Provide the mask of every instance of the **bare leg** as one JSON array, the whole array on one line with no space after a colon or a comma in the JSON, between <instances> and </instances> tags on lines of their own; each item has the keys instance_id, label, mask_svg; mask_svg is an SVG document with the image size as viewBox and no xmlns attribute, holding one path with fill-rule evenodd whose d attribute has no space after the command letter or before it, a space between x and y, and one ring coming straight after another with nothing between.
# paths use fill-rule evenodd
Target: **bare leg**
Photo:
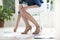
<instances>
[{"instance_id":1,"label":"bare leg","mask_svg":"<svg viewBox=\"0 0 60 40\"><path fill-rule=\"evenodd\" d=\"M36 31L32 34L38 34L40 30L39 27L39 25L36 21L30 14L26 12L26 8L23 8L22 11L22 16L26 17L28 19L34 24L35 24L36 28ZM36 6L31 6L34 7ZM29 8L30 8L30 7L29 6ZM24 13L24 14L23 15L23 13Z\"/></svg>"},{"instance_id":2,"label":"bare leg","mask_svg":"<svg viewBox=\"0 0 60 40\"><path fill-rule=\"evenodd\" d=\"M30 28L27 28L29 26L28 19L25 16L28 16L24 14L27 13L25 10L22 10L22 15L24 13L23 18L26 25L27 30L29 30ZM15 32L19 23L19 19L20 18L18 14L18 19L17 19L17 23L16 23ZM32 17L32 19L31 18L29 19L30 21L34 23L38 23L34 20L34 18L29 14L28 15L30 15ZM35 24L36 25L36 27L39 27L37 26L38 24L37 25ZM33 18L34 21L32 21ZM24 15L25 15L25 16ZM31 19L31 20L30 19ZM35 22L34 21L35 21ZM27 24L28 24L28 25ZM26 30L25 31L26 31ZM26 32L27 33L27 32ZM35 32L36 33L36 32ZM23 34L24 34L24 33Z\"/></svg>"},{"instance_id":3,"label":"bare leg","mask_svg":"<svg viewBox=\"0 0 60 40\"><path fill-rule=\"evenodd\" d=\"M24 10L26 9L22 9L22 16L26 17L28 19L34 24L36 25L34 26L39 26L39 25L35 19L28 13Z\"/></svg>"},{"instance_id":4,"label":"bare leg","mask_svg":"<svg viewBox=\"0 0 60 40\"><path fill-rule=\"evenodd\" d=\"M30 26L30 25L27 18L23 16L22 17L25 23L26 27L29 26Z\"/></svg>"},{"instance_id":5,"label":"bare leg","mask_svg":"<svg viewBox=\"0 0 60 40\"><path fill-rule=\"evenodd\" d=\"M22 16L23 19L25 23L27 29L28 26L31 27L29 23L27 18L23 16L21 14L22 13L18 14L18 16L15 28L14 27L14 31L15 33L18 27L19 22L21 17Z\"/></svg>"},{"instance_id":6,"label":"bare leg","mask_svg":"<svg viewBox=\"0 0 60 40\"><path fill-rule=\"evenodd\" d=\"M32 29L29 23L27 18L23 16L22 17L25 23L26 27L25 31L21 33L23 34L27 34L28 31Z\"/></svg>"},{"instance_id":7,"label":"bare leg","mask_svg":"<svg viewBox=\"0 0 60 40\"><path fill-rule=\"evenodd\" d=\"M18 27L19 22L21 17L21 15L24 21L26 26L26 30L27 28L30 29L31 29L31 27L29 23L27 18L23 16L20 14L22 13L18 14L18 16L15 28L14 27L14 31L15 33ZM24 33L28 33L27 32L28 30L26 32L24 30Z\"/></svg>"},{"instance_id":8,"label":"bare leg","mask_svg":"<svg viewBox=\"0 0 60 40\"><path fill-rule=\"evenodd\" d=\"M19 14L18 15L16 25L14 29L14 31L15 33L18 27L19 22L21 17L21 13ZM22 17L25 23L27 29L28 26L31 27L29 24L28 19L23 16ZM23 6L19 5L20 12L22 10Z\"/></svg>"}]
</instances>

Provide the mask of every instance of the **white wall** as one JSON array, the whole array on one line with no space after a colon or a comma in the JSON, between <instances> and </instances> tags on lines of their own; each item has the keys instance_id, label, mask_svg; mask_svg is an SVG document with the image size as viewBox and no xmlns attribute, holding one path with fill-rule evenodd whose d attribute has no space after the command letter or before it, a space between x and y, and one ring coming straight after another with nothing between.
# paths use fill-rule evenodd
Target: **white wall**
<instances>
[{"instance_id":1,"label":"white wall","mask_svg":"<svg viewBox=\"0 0 60 40\"><path fill-rule=\"evenodd\" d=\"M60 40L60 0L55 0L55 6L54 4L55 8L54 20L55 22L54 21L55 27L56 35L55 36L56 40Z\"/></svg>"},{"instance_id":2,"label":"white wall","mask_svg":"<svg viewBox=\"0 0 60 40\"><path fill-rule=\"evenodd\" d=\"M2 5L2 0L0 0L0 5Z\"/></svg>"}]
</instances>

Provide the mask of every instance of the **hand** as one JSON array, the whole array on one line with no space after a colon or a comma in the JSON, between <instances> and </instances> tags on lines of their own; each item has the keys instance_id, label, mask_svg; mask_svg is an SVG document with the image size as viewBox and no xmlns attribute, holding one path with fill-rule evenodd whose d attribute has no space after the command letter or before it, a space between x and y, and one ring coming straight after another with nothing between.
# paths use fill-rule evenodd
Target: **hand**
<instances>
[{"instance_id":1,"label":"hand","mask_svg":"<svg viewBox=\"0 0 60 40\"><path fill-rule=\"evenodd\" d=\"M16 29L14 29L14 32L16 32Z\"/></svg>"},{"instance_id":2,"label":"hand","mask_svg":"<svg viewBox=\"0 0 60 40\"><path fill-rule=\"evenodd\" d=\"M15 26L14 31L15 33L17 29L17 28Z\"/></svg>"}]
</instances>

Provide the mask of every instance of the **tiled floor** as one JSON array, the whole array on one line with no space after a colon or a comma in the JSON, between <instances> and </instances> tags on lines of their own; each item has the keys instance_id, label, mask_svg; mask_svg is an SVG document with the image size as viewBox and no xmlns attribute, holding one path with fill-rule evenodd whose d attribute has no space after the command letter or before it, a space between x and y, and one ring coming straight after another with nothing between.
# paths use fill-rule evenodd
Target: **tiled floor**
<instances>
[{"instance_id":1,"label":"tiled floor","mask_svg":"<svg viewBox=\"0 0 60 40\"><path fill-rule=\"evenodd\" d=\"M22 35L21 32L23 32L25 28L26 27L19 27L17 31L18 32L13 32L13 27L7 28L9 27L5 28L0 28L0 40L54 40L56 39L53 39L54 37L54 28L43 28L41 33L38 35L33 35L32 32L33 32L35 28L32 29L32 31L25 35ZM39 39L33 39L35 38L41 38ZM51 38L52 36L53 38ZM51 39L49 39L49 38L50 38Z\"/></svg>"}]
</instances>

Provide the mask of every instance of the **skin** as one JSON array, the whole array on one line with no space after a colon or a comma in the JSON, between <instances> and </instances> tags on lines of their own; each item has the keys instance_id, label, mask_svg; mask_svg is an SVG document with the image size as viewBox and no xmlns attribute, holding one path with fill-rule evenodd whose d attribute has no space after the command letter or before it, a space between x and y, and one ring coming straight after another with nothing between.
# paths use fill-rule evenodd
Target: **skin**
<instances>
[{"instance_id":1,"label":"skin","mask_svg":"<svg viewBox=\"0 0 60 40\"><path fill-rule=\"evenodd\" d=\"M26 27L29 27L30 25L28 21L28 20L32 22L36 27L36 29L39 25L35 19L27 12L26 11L27 9L32 8L37 8L39 6L36 5L23 7L20 3L19 7L20 11L20 15L19 13L18 16L16 24L14 30L15 33L16 31L17 30L20 19L22 17L25 23Z\"/></svg>"}]
</instances>

